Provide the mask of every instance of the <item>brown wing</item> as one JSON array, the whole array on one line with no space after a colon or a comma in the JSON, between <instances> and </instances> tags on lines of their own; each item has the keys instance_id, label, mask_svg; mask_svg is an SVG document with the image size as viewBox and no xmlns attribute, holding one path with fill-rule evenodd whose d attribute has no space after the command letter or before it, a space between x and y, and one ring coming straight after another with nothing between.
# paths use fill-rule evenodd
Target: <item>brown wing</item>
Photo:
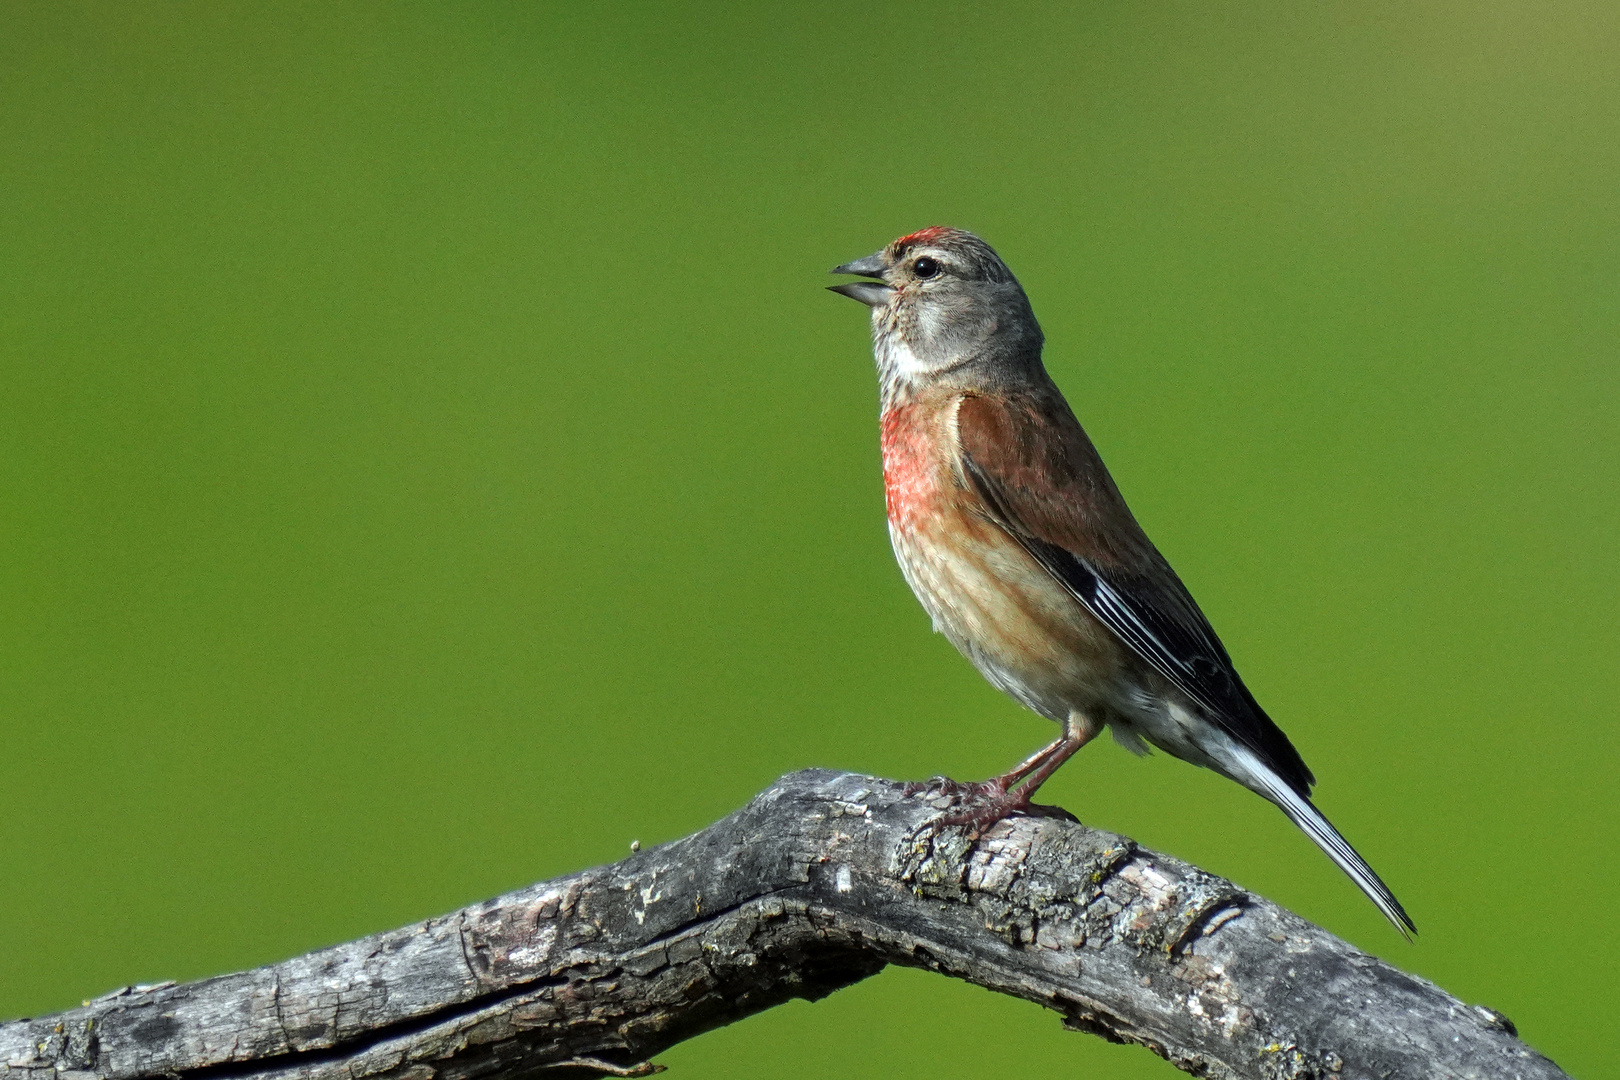
<instances>
[{"instance_id":1,"label":"brown wing","mask_svg":"<svg viewBox=\"0 0 1620 1080\"><path fill-rule=\"evenodd\" d=\"M962 477L982 500L990 516L1084 606L1150 666L1204 710L1211 721L1253 751L1299 794L1306 797L1315 779L1287 737L1263 711L1239 677L1226 650L1183 583L1137 524L1091 443L1056 387L996 397L964 395L956 412L957 445Z\"/></svg>"}]
</instances>

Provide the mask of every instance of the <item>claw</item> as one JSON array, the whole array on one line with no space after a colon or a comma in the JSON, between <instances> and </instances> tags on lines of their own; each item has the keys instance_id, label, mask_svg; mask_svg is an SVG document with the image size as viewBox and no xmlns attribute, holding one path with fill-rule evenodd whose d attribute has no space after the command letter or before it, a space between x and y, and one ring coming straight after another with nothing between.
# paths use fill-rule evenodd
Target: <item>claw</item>
<instances>
[{"instance_id":1,"label":"claw","mask_svg":"<svg viewBox=\"0 0 1620 1080\"><path fill-rule=\"evenodd\" d=\"M941 794L968 806L960 812L935 819L934 830L954 825L969 825L970 839L976 840L993 825L1014 813L1023 812L1039 816L1062 816L1077 821L1068 812L1052 807L1036 806L1031 799L1040 786L1064 762L1101 730L1101 726L1076 713L1071 713L1060 738L1037 752L1008 773L984 781L964 783L940 776L925 782L907 783L903 790L906 795Z\"/></svg>"},{"instance_id":2,"label":"claw","mask_svg":"<svg viewBox=\"0 0 1620 1080\"><path fill-rule=\"evenodd\" d=\"M996 824L1015 813L1026 810L1030 805L1028 792L1005 790L994 780L962 785L965 790L963 800L968 806L956 813L939 818L939 826L968 826L968 839L975 841Z\"/></svg>"}]
</instances>

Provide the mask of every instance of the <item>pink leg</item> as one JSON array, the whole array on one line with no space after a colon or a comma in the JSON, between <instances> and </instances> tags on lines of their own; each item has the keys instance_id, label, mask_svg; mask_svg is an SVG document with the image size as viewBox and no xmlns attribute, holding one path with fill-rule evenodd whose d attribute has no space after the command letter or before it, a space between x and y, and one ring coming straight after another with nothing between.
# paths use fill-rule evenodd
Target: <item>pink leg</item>
<instances>
[{"instance_id":1,"label":"pink leg","mask_svg":"<svg viewBox=\"0 0 1620 1080\"><path fill-rule=\"evenodd\" d=\"M1022 804L1027 804L1038 788L1062 765L1101 731L1101 726L1084 717L1077 718L1072 713L1064 725L1063 736L1042 749L1008 773L996 778L994 782L1010 793L1016 789Z\"/></svg>"},{"instance_id":2,"label":"pink leg","mask_svg":"<svg viewBox=\"0 0 1620 1080\"><path fill-rule=\"evenodd\" d=\"M1063 764L1101 731L1101 726L1086 717L1070 714L1060 738L1038 751L1009 772L982 782L967 784L946 781L945 793L964 795L970 807L961 813L941 819L940 825L968 824L977 834L1014 812L1028 808L1035 792ZM923 785L908 785L908 790L923 790Z\"/></svg>"}]
</instances>

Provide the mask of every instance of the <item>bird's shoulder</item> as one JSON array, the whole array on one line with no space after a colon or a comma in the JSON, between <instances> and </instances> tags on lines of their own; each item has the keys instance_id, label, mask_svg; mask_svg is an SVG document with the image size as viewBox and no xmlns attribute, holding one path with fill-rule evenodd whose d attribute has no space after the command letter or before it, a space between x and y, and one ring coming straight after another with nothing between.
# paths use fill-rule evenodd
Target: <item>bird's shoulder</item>
<instances>
[{"instance_id":1,"label":"bird's shoulder","mask_svg":"<svg viewBox=\"0 0 1620 1080\"><path fill-rule=\"evenodd\" d=\"M1157 555L1124 500L1091 440L1056 387L1036 387L1005 391L969 391L957 394L951 418L951 434L960 469L970 465L991 480L999 498L1007 503L1001 509L1033 537L1107 565L1130 566Z\"/></svg>"}]
</instances>

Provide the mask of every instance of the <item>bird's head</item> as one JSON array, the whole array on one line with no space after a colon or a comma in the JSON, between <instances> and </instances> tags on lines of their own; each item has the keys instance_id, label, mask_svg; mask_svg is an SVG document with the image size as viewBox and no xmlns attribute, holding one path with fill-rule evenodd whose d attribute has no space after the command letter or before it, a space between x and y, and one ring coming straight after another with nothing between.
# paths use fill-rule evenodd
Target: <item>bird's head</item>
<instances>
[{"instance_id":1,"label":"bird's head","mask_svg":"<svg viewBox=\"0 0 1620 1080\"><path fill-rule=\"evenodd\" d=\"M875 254L839 266L832 272L870 278L829 287L871 307L875 350L887 390L892 380L896 387L928 382L953 372L982 377L1013 374L1032 363L1038 370L1042 336L1023 289L995 251L975 234L951 228L931 227L900 237Z\"/></svg>"}]
</instances>

